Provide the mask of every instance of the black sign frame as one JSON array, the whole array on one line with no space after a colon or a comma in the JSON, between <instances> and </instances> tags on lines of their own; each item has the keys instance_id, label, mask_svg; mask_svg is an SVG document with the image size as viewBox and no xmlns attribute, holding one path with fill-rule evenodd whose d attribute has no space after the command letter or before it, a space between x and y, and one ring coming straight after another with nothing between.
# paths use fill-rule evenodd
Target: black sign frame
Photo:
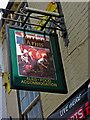
<instances>
[{"instance_id":1,"label":"black sign frame","mask_svg":"<svg viewBox=\"0 0 90 120\"><path fill-rule=\"evenodd\" d=\"M50 34L45 33L45 32L30 30L24 30L23 28L19 28L14 26L11 26L7 25L7 41L9 61L9 67L10 79L11 89L27 90L36 91L48 92L59 93L65 94L67 93L67 89L64 71L62 62L60 50L58 41L58 37L56 33ZM17 39L15 37L16 32L18 32L25 33L28 37L28 33L30 37L30 34L35 34L36 36L40 35L38 36L43 36L43 38L46 37L44 38L49 38L49 40L51 48L52 54L53 54L52 57L54 61L55 68L55 72L56 78L53 80L45 78L34 77L30 76L26 76L18 74L18 66L17 62L18 64L17 55L18 57L17 52L18 54L17 50L16 41Z\"/></svg>"}]
</instances>

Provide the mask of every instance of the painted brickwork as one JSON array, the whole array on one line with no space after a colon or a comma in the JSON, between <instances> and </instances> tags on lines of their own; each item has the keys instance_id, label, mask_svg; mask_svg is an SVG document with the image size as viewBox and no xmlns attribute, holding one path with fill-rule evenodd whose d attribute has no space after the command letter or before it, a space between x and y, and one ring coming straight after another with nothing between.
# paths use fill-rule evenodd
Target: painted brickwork
<instances>
[{"instance_id":1,"label":"painted brickwork","mask_svg":"<svg viewBox=\"0 0 90 120\"><path fill-rule=\"evenodd\" d=\"M65 47L62 38L59 36L60 47L62 56L65 73L68 90L68 94L64 95L59 94L47 93L41 93L42 107L44 118L48 117L52 112L76 90L88 79L88 5L87 1L86 3L81 2L76 3L64 2L66 3L62 3L62 8L65 18L65 20L68 32L68 37L70 42L68 48ZM7 115L10 116L10 115L13 117L19 117L18 113L18 107L16 91L13 91L13 89L9 95L8 93L6 97L7 101ZM6 44L4 40L3 42L3 46L4 60L5 70L6 71L8 70L7 61L7 57L6 59L7 53L7 49L5 49L4 48L6 48ZM42 9L44 5L43 3L42 7ZM58 34L60 34L59 32Z\"/></svg>"},{"instance_id":2,"label":"painted brickwork","mask_svg":"<svg viewBox=\"0 0 90 120\"><path fill-rule=\"evenodd\" d=\"M17 94L15 90L12 90L10 94L8 94L8 92L6 88L8 87L3 86L2 89L2 109L3 107L2 112L2 118L6 118L12 116L12 118L19 118L19 112L18 107ZM6 31L6 27L5 29L6 24L5 23L2 29L2 70L3 74L2 79L2 83L4 86L6 82L5 73L9 72L8 71L8 55L7 52L8 54L7 49L8 51L7 47L7 43L5 35L7 34ZM12 8L13 10L17 9L15 8L18 7L18 3L15 2Z\"/></svg>"},{"instance_id":3,"label":"painted brickwork","mask_svg":"<svg viewBox=\"0 0 90 120\"><path fill-rule=\"evenodd\" d=\"M62 8L65 18L65 20L68 32L68 37L70 42L68 48L65 48L64 45L63 41L59 35L60 46L63 62L66 78L67 85L68 89L68 94L66 95L57 94L49 93L41 93L41 98L42 102L43 112L45 118L49 116L50 114L51 113L62 103L76 90L88 79L88 3L86 2L80 2L74 3L76 2L69 3L71 2L64 3L64 2L60 4L62 4Z\"/></svg>"}]
</instances>

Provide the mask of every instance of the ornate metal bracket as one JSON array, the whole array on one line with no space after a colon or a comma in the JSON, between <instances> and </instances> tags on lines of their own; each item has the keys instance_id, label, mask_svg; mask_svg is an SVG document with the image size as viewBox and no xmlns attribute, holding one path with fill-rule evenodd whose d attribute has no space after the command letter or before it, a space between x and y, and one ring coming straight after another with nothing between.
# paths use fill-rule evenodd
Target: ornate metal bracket
<instances>
[{"instance_id":1,"label":"ornate metal bracket","mask_svg":"<svg viewBox=\"0 0 90 120\"><path fill-rule=\"evenodd\" d=\"M60 3L59 2L55 2L57 3L58 13L57 12L53 12L45 11L37 9L27 7L21 8L19 13L16 12L12 10L6 9L0 9L0 12L1 10L3 14L2 21L3 21L2 24L5 20L6 22L8 21L12 21L12 25L17 25L17 23L19 27L24 27L22 28L27 29L29 25L29 28L32 28L32 26L39 26L41 28L40 31L46 31L47 28L48 32L51 32L56 30L60 30L62 34L63 39L66 47L67 46L68 46L69 41L68 38L67 31L64 20L64 16L62 12ZM38 17L31 15L33 14L38 14L36 15L40 14L39 15L47 16L47 19L44 19L45 22L44 23L42 26L40 24L36 23L33 24L29 21L32 21L29 19L33 18L34 19L43 20L42 18L37 16ZM18 15L18 19L20 16L21 18L19 21L17 18ZM14 16L15 19L14 20L12 16ZM20 20L23 18L24 18L24 20ZM7 17L8 15L9 17L9 18ZM6 17L5 15L6 13Z\"/></svg>"}]
</instances>

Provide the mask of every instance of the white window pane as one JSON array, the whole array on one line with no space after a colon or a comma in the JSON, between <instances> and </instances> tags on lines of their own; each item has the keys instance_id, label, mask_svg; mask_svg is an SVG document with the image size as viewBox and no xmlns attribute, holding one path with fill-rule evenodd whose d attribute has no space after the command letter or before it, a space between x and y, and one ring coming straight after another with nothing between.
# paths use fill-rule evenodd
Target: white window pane
<instances>
[{"instance_id":1,"label":"white window pane","mask_svg":"<svg viewBox=\"0 0 90 120\"><path fill-rule=\"evenodd\" d=\"M42 118L42 113L40 105L40 102L38 102L30 111L28 114L28 118Z\"/></svg>"}]
</instances>

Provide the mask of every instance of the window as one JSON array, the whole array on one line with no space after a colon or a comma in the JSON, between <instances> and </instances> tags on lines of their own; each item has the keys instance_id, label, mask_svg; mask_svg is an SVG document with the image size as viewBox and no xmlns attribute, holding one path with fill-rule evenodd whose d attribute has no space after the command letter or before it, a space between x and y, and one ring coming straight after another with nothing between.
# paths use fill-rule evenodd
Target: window
<instances>
[{"instance_id":1,"label":"window","mask_svg":"<svg viewBox=\"0 0 90 120\"><path fill-rule=\"evenodd\" d=\"M31 110L32 111L29 111L27 115L28 115L28 118L42 118L42 116L40 108L40 101L38 102L37 103Z\"/></svg>"},{"instance_id":2,"label":"window","mask_svg":"<svg viewBox=\"0 0 90 120\"><path fill-rule=\"evenodd\" d=\"M21 114L25 117L23 118L28 118L26 119L31 118L42 118L42 113L40 100L40 96L39 92L29 91L25 91L19 90L19 99L20 103L19 101L21 108Z\"/></svg>"}]
</instances>

